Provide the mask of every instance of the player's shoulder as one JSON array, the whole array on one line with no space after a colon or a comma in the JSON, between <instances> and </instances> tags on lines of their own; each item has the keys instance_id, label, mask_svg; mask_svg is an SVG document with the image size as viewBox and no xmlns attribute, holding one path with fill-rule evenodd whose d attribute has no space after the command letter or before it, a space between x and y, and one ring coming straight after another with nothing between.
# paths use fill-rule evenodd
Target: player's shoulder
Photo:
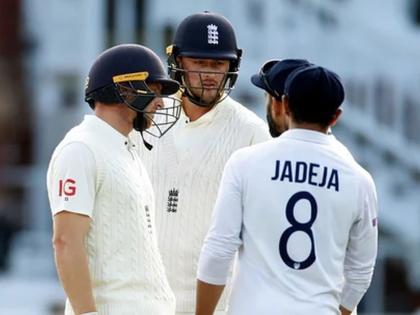
<instances>
[{"instance_id":1,"label":"player's shoulder","mask_svg":"<svg viewBox=\"0 0 420 315\"><path fill-rule=\"evenodd\" d=\"M273 150L275 150L278 144L279 140L278 138L273 138L266 141L254 144L253 145L244 147L237 150L232 154L231 159L239 161L258 161L266 156L271 154Z\"/></svg>"},{"instance_id":2,"label":"player's shoulder","mask_svg":"<svg viewBox=\"0 0 420 315\"><path fill-rule=\"evenodd\" d=\"M372 176L367 169L364 168L360 163L356 161L350 153L350 151L346 150L348 151L343 151L341 152L341 156L343 163L347 165L351 170L354 175L354 176L358 178L358 182L364 187L375 187L374 181Z\"/></svg>"},{"instance_id":3,"label":"player's shoulder","mask_svg":"<svg viewBox=\"0 0 420 315\"><path fill-rule=\"evenodd\" d=\"M369 171L365 169L365 168L355 161L354 162L357 166L355 167L357 170L362 183L366 186L371 187L375 187L374 179L373 178Z\"/></svg>"},{"instance_id":4,"label":"player's shoulder","mask_svg":"<svg viewBox=\"0 0 420 315\"><path fill-rule=\"evenodd\" d=\"M50 164L56 166L60 165L73 164L73 162L77 160L81 163L95 161L95 155L91 148L85 143L80 141L68 141L64 142L61 142L56 148L53 153Z\"/></svg>"},{"instance_id":5,"label":"player's shoulder","mask_svg":"<svg viewBox=\"0 0 420 315\"><path fill-rule=\"evenodd\" d=\"M90 136L94 134L95 133L90 132L90 128L89 124L86 123L86 120L83 120L81 123L75 126L68 131L65 135L60 143L61 144L63 144L67 142L73 142L82 141L86 139Z\"/></svg>"},{"instance_id":6,"label":"player's shoulder","mask_svg":"<svg viewBox=\"0 0 420 315\"><path fill-rule=\"evenodd\" d=\"M57 153L64 154L70 156L84 156L89 155L89 156L93 155L93 151L92 150L85 142L81 141L73 140L75 141L71 141L60 144L62 145L57 146Z\"/></svg>"},{"instance_id":7,"label":"player's shoulder","mask_svg":"<svg viewBox=\"0 0 420 315\"><path fill-rule=\"evenodd\" d=\"M329 136L332 141L331 140L331 144L334 148L334 151L344 159L347 160L355 160L352 153L350 151L347 147L332 134L329 134Z\"/></svg>"},{"instance_id":8,"label":"player's shoulder","mask_svg":"<svg viewBox=\"0 0 420 315\"><path fill-rule=\"evenodd\" d=\"M92 170L95 169L95 165L97 165L95 155L87 145L82 142L74 141L69 142L63 142L58 145L54 151L48 166L47 179L51 179L51 177L58 173L65 173L70 170L72 171L84 169L88 169Z\"/></svg>"},{"instance_id":9,"label":"player's shoulder","mask_svg":"<svg viewBox=\"0 0 420 315\"><path fill-rule=\"evenodd\" d=\"M231 113L237 122L245 124L249 124L252 125L265 127L267 125L266 124L263 119L260 118L257 114L229 96L223 101L225 106L224 107L225 109L231 111Z\"/></svg>"},{"instance_id":10,"label":"player's shoulder","mask_svg":"<svg viewBox=\"0 0 420 315\"><path fill-rule=\"evenodd\" d=\"M94 155L92 149L89 145L89 134L86 130L86 126L82 123L81 123L68 131L64 137L56 147L53 153L52 157L53 159L58 157L62 158L63 156L69 158L74 157L85 156L89 156L89 157Z\"/></svg>"}]
</instances>

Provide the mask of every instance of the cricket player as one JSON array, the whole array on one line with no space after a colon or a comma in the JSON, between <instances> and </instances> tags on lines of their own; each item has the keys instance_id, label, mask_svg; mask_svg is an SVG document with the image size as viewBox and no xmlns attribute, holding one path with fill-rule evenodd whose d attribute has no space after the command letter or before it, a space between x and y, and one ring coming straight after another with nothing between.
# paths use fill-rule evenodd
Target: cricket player
<instances>
[{"instance_id":1,"label":"cricket player","mask_svg":"<svg viewBox=\"0 0 420 315\"><path fill-rule=\"evenodd\" d=\"M344 99L344 90L339 78L336 74L322 67L312 65L296 69L287 76L282 97L290 128L277 138L259 145L239 150L228 161L224 171L210 229L202 249L198 268L197 315L213 314L213 310L223 290L228 270L235 253L239 251L228 315L270 314L299 314L348 315L357 305L368 288L372 277L377 251L377 200L375 186L371 177L328 132L329 128L336 123L341 113L340 106ZM279 116L274 114L273 120L277 120Z\"/></svg>"},{"instance_id":2,"label":"cricket player","mask_svg":"<svg viewBox=\"0 0 420 315\"><path fill-rule=\"evenodd\" d=\"M177 314L194 314L195 307L197 263L204 238L208 230L211 216L224 165L232 153L238 149L270 139L268 128L262 119L229 96L236 82L242 52L237 46L235 33L232 24L224 17L214 12L200 12L187 17L181 22L176 31L173 45L168 48L168 64L171 77L180 83L182 95L182 109L180 118L173 128L161 140L152 142L154 148L150 151L141 150L140 154L150 175L156 197L156 222L159 244L171 287L174 291L177 302ZM226 300L222 298L217 308L218 314L224 314Z\"/></svg>"},{"instance_id":3,"label":"cricket player","mask_svg":"<svg viewBox=\"0 0 420 315\"><path fill-rule=\"evenodd\" d=\"M154 223L154 196L149 177L137 153L134 141L129 135L132 130L143 132L156 123L155 116L165 115L167 122L164 129L174 124L179 114L180 101L167 96L178 91L179 85L176 81L167 78L161 60L152 50L140 45L118 45L103 52L92 65L86 82L85 99L94 110L94 115L87 115L79 125L70 130L54 151L48 170L47 179L48 194L53 218L53 241L56 264L61 283L68 298L65 310L65 315L169 315L175 313L175 299L168 283L158 248ZM173 103L171 107L165 106L164 99Z\"/></svg>"}]
</instances>

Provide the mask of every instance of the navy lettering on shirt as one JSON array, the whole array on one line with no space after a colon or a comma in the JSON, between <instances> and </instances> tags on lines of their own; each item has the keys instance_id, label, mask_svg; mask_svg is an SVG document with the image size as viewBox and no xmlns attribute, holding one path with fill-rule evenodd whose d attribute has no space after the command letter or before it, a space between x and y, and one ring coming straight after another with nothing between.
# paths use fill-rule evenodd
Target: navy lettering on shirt
<instances>
[{"instance_id":1,"label":"navy lettering on shirt","mask_svg":"<svg viewBox=\"0 0 420 315\"><path fill-rule=\"evenodd\" d=\"M271 178L271 180L276 181L300 183L306 183L312 185L329 189L334 189L335 191L339 191L339 172L335 169L331 169L326 166L321 166L316 163L300 161L290 161L288 160L284 161L276 160L274 170L274 174Z\"/></svg>"}]
</instances>

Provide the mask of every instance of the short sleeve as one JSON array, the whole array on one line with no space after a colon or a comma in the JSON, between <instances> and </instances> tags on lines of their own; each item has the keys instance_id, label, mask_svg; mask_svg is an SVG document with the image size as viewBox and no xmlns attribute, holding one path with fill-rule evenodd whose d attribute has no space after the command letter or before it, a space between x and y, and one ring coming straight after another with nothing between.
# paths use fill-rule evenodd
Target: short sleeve
<instances>
[{"instance_id":1,"label":"short sleeve","mask_svg":"<svg viewBox=\"0 0 420 315\"><path fill-rule=\"evenodd\" d=\"M96 164L93 154L84 143L70 143L64 147L54 155L51 161L47 175L47 185L51 211L53 215L63 211L67 211L82 214L91 217L94 205L96 180Z\"/></svg>"}]
</instances>

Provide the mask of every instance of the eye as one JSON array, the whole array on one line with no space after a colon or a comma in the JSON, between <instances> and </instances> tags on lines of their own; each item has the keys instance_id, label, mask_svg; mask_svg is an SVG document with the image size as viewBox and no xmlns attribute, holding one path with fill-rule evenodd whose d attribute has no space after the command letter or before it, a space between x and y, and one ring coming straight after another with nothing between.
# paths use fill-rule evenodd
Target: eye
<instances>
[{"instance_id":1,"label":"eye","mask_svg":"<svg viewBox=\"0 0 420 315\"><path fill-rule=\"evenodd\" d=\"M215 65L217 65L215 66L219 69L224 69L228 67L229 63L229 61L223 60L217 60Z\"/></svg>"}]
</instances>

